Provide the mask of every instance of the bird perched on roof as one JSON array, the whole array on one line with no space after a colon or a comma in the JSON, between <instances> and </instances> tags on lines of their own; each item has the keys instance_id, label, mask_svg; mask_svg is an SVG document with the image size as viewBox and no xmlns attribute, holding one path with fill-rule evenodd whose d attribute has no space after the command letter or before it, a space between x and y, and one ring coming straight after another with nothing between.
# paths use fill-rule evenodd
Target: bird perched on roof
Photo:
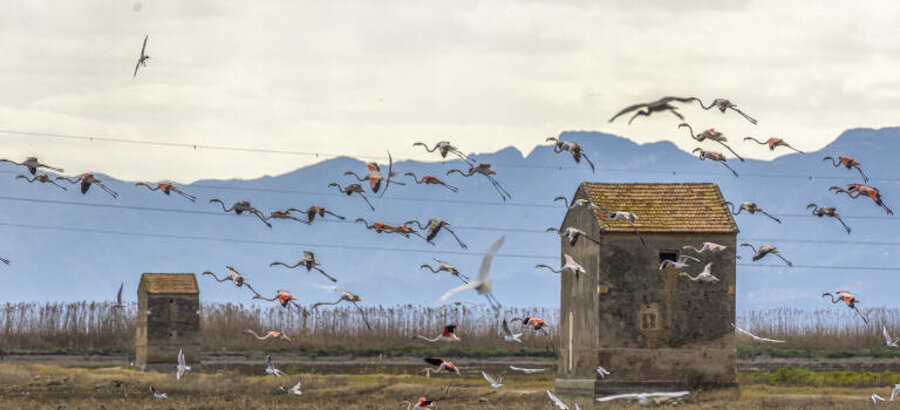
<instances>
[{"instance_id":1,"label":"bird perched on roof","mask_svg":"<svg viewBox=\"0 0 900 410\"><path fill-rule=\"evenodd\" d=\"M14 164L14 165L23 166L28 170L31 175L36 175L37 169L42 168L48 169L56 172L61 173L65 171L60 168L53 167L46 164L40 162L37 157L27 157L24 161L20 162L16 162L12 160L6 159L0 159L0 162L6 162Z\"/></svg>"},{"instance_id":2,"label":"bird perched on roof","mask_svg":"<svg viewBox=\"0 0 900 410\"><path fill-rule=\"evenodd\" d=\"M92 185L98 186L111 196L117 199L118 194L114 191L103 184L101 180L95 177L93 174L85 173L76 178L70 178L59 176L54 179L58 181L63 180L73 184L80 184L81 192L84 196L89 190Z\"/></svg>"},{"instance_id":3,"label":"bird perched on roof","mask_svg":"<svg viewBox=\"0 0 900 410\"><path fill-rule=\"evenodd\" d=\"M807 206L807 209L813 208L812 215L816 216L820 218L824 216L831 217L838 220L848 234L852 233L850 227L845 224L840 217L840 215L834 207L819 207L814 203L812 203Z\"/></svg>"},{"instance_id":4,"label":"bird perched on roof","mask_svg":"<svg viewBox=\"0 0 900 410\"><path fill-rule=\"evenodd\" d=\"M439 335L433 338L429 338L420 334L417 335L415 339L421 339L430 342L461 342L461 340L455 333L457 325L446 325L443 329L442 334Z\"/></svg>"},{"instance_id":5,"label":"bird perched on roof","mask_svg":"<svg viewBox=\"0 0 900 410\"><path fill-rule=\"evenodd\" d=\"M545 268L549 270L554 273L560 274L565 273L573 274L577 279L582 273L586 273L586 270L579 264L575 261L573 257L568 254L564 254L565 263L560 270L556 270L549 266L544 264L538 264L534 266L537 268Z\"/></svg>"},{"instance_id":6,"label":"bird perched on roof","mask_svg":"<svg viewBox=\"0 0 900 410\"><path fill-rule=\"evenodd\" d=\"M251 205L249 201L244 201L244 200L235 202L231 207L226 207L223 201L217 198L209 199L209 203L219 203L225 213L233 212L237 215L241 215L245 212L257 216L260 221L264 223L267 227L271 228L272 226L267 220L264 214L259 210Z\"/></svg>"},{"instance_id":7,"label":"bird perched on roof","mask_svg":"<svg viewBox=\"0 0 900 410\"><path fill-rule=\"evenodd\" d=\"M155 187L143 182L139 182L134 185L137 186L143 186L147 188L151 191L161 191L168 196L172 192L176 193L194 203L196 199L195 197L184 192L178 187L170 183L157 183Z\"/></svg>"},{"instance_id":8,"label":"bird perched on roof","mask_svg":"<svg viewBox=\"0 0 900 410\"><path fill-rule=\"evenodd\" d=\"M564 151L568 151L576 163L576 164L580 164L582 157L588 163L594 173L595 169L594 165L588 157L582 146L574 142L568 141L560 141L558 138L546 138L546 142L554 142L554 152L558 154Z\"/></svg>"},{"instance_id":9,"label":"bird perched on roof","mask_svg":"<svg viewBox=\"0 0 900 410\"><path fill-rule=\"evenodd\" d=\"M145 35L145 39L144 39L140 55L134 70L133 79L135 78L138 71L141 66L146 67L146 63L150 58L150 56L146 54L146 47L149 35Z\"/></svg>"},{"instance_id":10,"label":"bird perched on roof","mask_svg":"<svg viewBox=\"0 0 900 410\"><path fill-rule=\"evenodd\" d=\"M822 297L830 297L833 304L844 302L848 307L856 312L864 322L866 324L868 324L868 320L859 310L856 305L862 302L849 292L844 290L838 290L833 294L830 292L826 292L822 294Z\"/></svg>"},{"instance_id":11,"label":"bird perched on roof","mask_svg":"<svg viewBox=\"0 0 900 410\"><path fill-rule=\"evenodd\" d=\"M772 254L778 257L784 261L788 266L792 267L794 265L792 263L781 255L779 250L775 247L770 245L761 245L758 249L751 244L747 243L743 243L739 246L743 246L750 247L754 251L754 255L752 259L755 262L770 254Z\"/></svg>"},{"instance_id":12,"label":"bird perched on roof","mask_svg":"<svg viewBox=\"0 0 900 410\"><path fill-rule=\"evenodd\" d=\"M838 167L843 165L846 169L851 169L855 168L863 178L864 182L868 182L868 178L862 170L861 167L862 163L852 157L846 156L839 156L836 162L833 157L829 156L823 157L823 161L831 160L834 167Z\"/></svg>"},{"instance_id":13,"label":"bird perched on roof","mask_svg":"<svg viewBox=\"0 0 900 410\"><path fill-rule=\"evenodd\" d=\"M337 279L331 276L319 267L321 264L315 257L314 253L310 251L304 250L302 253L302 257L296 264L288 265L286 263L277 261L270 263L269 267L280 265L290 269L296 268L302 266L309 272L314 269L331 281L337 283Z\"/></svg>"},{"instance_id":14,"label":"bird perched on roof","mask_svg":"<svg viewBox=\"0 0 900 410\"><path fill-rule=\"evenodd\" d=\"M769 214L759 207L753 202L742 202L736 212L733 203L729 201L726 201L722 204L728 206L733 215L739 215L742 211L746 211L751 214L759 213L764 215L770 218L778 223L781 223L780 219L777 218Z\"/></svg>"},{"instance_id":15,"label":"bird perched on roof","mask_svg":"<svg viewBox=\"0 0 900 410\"><path fill-rule=\"evenodd\" d=\"M610 123L620 116L629 112L636 111L627 124L630 125L634 119L640 116L649 116L654 113L668 111L679 119L684 121L684 116L677 111L677 107L671 104L676 102L681 103L701 102L697 97L680 97L668 96L652 102L635 104L622 109L609 120Z\"/></svg>"},{"instance_id":16,"label":"bird perched on roof","mask_svg":"<svg viewBox=\"0 0 900 410\"><path fill-rule=\"evenodd\" d=\"M726 167L736 178L740 175L733 169L727 165L727 158L722 154L718 152L710 151L706 151L700 148L695 148L691 153L698 153L699 151L698 157L701 161L708 160L714 161L719 163Z\"/></svg>"},{"instance_id":17,"label":"bird perched on roof","mask_svg":"<svg viewBox=\"0 0 900 410\"><path fill-rule=\"evenodd\" d=\"M886 211L886 214L893 215L893 212L884 204L881 193L878 189L867 185L854 183L855 184L849 184L847 191L837 186L833 186L828 189L833 190L837 193L846 193L850 197L855 199L863 195L868 197L879 206Z\"/></svg>"},{"instance_id":18,"label":"bird perched on roof","mask_svg":"<svg viewBox=\"0 0 900 410\"><path fill-rule=\"evenodd\" d=\"M753 141L761 145L768 145L770 151L774 151L778 147L782 146L790 149L802 154L806 154L804 152L797 149L793 147L781 138L771 138L765 141L759 140L753 137L745 137L744 140L747 141Z\"/></svg>"}]
</instances>

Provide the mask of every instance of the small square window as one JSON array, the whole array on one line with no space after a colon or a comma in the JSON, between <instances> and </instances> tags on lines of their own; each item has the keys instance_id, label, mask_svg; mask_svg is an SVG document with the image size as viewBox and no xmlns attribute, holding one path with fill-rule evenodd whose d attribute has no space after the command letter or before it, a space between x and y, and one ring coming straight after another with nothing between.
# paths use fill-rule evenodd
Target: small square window
<instances>
[{"instance_id":1,"label":"small square window","mask_svg":"<svg viewBox=\"0 0 900 410\"><path fill-rule=\"evenodd\" d=\"M674 262L676 262L678 258L678 251L673 251L661 250L659 253L659 263L661 263L666 260Z\"/></svg>"}]
</instances>

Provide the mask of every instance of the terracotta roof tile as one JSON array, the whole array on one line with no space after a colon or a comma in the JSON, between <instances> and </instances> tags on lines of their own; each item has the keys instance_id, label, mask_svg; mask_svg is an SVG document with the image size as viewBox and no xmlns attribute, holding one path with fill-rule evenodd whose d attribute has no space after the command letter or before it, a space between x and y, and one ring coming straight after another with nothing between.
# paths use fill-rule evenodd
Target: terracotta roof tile
<instances>
[{"instance_id":1,"label":"terracotta roof tile","mask_svg":"<svg viewBox=\"0 0 900 410\"><path fill-rule=\"evenodd\" d=\"M141 278L141 282L146 282L147 292L151 294L192 294L199 293L198 285L194 274L172 274L150 273L144 273Z\"/></svg>"},{"instance_id":2,"label":"terracotta roof tile","mask_svg":"<svg viewBox=\"0 0 900 410\"><path fill-rule=\"evenodd\" d=\"M611 211L625 211L634 213L638 218L634 223L640 232L685 232L734 233L738 232L738 228L731 214L723 204L724 199L717 185L709 183L582 183L581 186L593 204L606 207ZM606 224L606 232L632 232L634 228L626 221L611 221ZM604 225L598 214L598 224Z\"/></svg>"}]
</instances>

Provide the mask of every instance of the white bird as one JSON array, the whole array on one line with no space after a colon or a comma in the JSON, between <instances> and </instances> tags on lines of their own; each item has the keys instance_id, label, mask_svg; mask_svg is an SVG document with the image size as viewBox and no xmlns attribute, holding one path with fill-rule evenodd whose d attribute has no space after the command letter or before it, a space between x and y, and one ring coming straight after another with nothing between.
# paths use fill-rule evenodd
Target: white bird
<instances>
[{"instance_id":1,"label":"white bird","mask_svg":"<svg viewBox=\"0 0 900 410\"><path fill-rule=\"evenodd\" d=\"M502 374L500 376L497 380L495 380L489 375L485 372L481 370L481 373L484 379L489 382L491 388L494 389L498 389L502 387L502 381L505 376L505 372Z\"/></svg>"},{"instance_id":2,"label":"white bird","mask_svg":"<svg viewBox=\"0 0 900 410\"><path fill-rule=\"evenodd\" d=\"M287 374L280 370L275 368L272 362L271 357L270 355L267 355L266 360L266 374L269 375L273 375L277 377L280 376L285 375Z\"/></svg>"},{"instance_id":3,"label":"white bird","mask_svg":"<svg viewBox=\"0 0 900 410\"><path fill-rule=\"evenodd\" d=\"M498 241L493 244L484 257L477 277L472 280L468 283L452 289L447 292L438 300L438 304L444 302L455 294L468 289L474 289L480 294L485 296L492 308L499 310L501 305L491 293L493 285L492 281L488 280L488 276L492 259L494 255L501 248L505 241L505 237L501 237Z\"/></svg>"},{"instance_id":4,"label":"white bird","mask_svg":"<svg viewBox=\"0 0 900 410\"><path fill-rule=\"evenodd\" d=\"M549 390L546 391L546 392L552 403L556 408L563 410L569 410L569 407L563 402L555 395Z\"/></svg>"},{"instance_id":5,"label":"white bird","mask_svg":"<svg viewBox=\"0 0 900 410\"><path fill-rule=\"evenodd\" d=\"M522 333L513 333L510 329L507 320L503 318L502 325L504 333L504 340L508 342L515 342L522 343L521 339Z\"/></svg>"},{"instance_id":6,"label":"white bird","mask_svg":"<svg viewBox=\"0 0 900 410\"><path fill-rule=\"evenodd\" d=\"M654 399L660 398L664 401L689 395L690 391L680 391L678 392L647 392L637 393L621 394L602 397L596 399L597 402L607 402L622 399L630 399L637 400L639 404L644 405L654 404Z\"/></svg>"},{"instance_id":7,"label":"white bird","mask_svg":"<svg viewBox=\"0 0 900 410\"><path fill-rule=\"evenodd\" d=\"M530 374L539 373L544 371L547 369L541 368L540 369L522 368L513 366L509 366L510 369L514 371L518 371L526 374Z\"/></svg>"},{"instance_id":8,"label":"white bird","mask_svg":"<svg viewBox=\"0 0 900 410\"><path fill-rule=\"evenodd\" d=\"M900 384L895 384L891 394L890 401L892 401L893 402L895 398L899 393L900 395Z\"/></svg>"},{"instance_id":9,"label":"white bird","mask_svg":"<svg viewBox=\"0 0 900 410\"><path fill-rule=\"evenodd\" d=\"M688 259L692 260L696 262L700 262L700 260L694 257L687 255L679 255L676 261L667 260L663 260L659 267L659 270L663 270L665 267L670 266L676 269L682 269L689 266L687 262Z\"/></svg>"},{"instance_id":10,"label":"white bird","mask_svg":"<svg viewBox=\"0 0 900 410\"><path fill-rule=\"evenodd\" d=\"M877 404L878 402L882 402L886 400L880 396L876 394L872 394L869 399L871 402Z\"/></svg>"},{"instance_id":11,"label":"white bird","mask_svg":"<svg viewBox=\"0 0 900 410\"><path fill-rule=\"evenodd\" d=\"M700 249L693 246L683 246L682 249L691 249L698 253L706 253L704 252L715 253L727 249L726 246L711 242L703 242L703 243Z\"/></svg>"},{"instance_id":12,"label":"white bird","mask_svg":"<svg viewBox=\"0 0 900 410\"><path fill-rule=\"evenodd\" d=\"M164 399L168 398L167 394L165 393L159 392L155 387L151 386L150 389L151 394L157 399Z\"/></svg>"},{"instance_id":13,"label":"white bird","mask_svg":"<svg viewBox=\"0 0 900 410\"><path fill-rule=\"evenodd\" d=\"M186 366L186 364L183 349L180 349L177 359L178 363L176 367L176 379L179 380L184 376L185 371L190 371L192 367Z\"/></svg>"},{"instance_id":14,"label":"white bird","mask_svg":"<svg viewBox=\"0 0 900 410\"><path fill-rule=\"evenodd\" d=\"M568 273L573 274L577 277L582 273L586 274L586 270L578 263L574 259L573 257L567 254L564 254L565 263L560 270L556 270L549 266L544 264L539 264L534 267L538 268L541 267L546 268L555 273Z\"/></svg>"},{"instance_id":15,"label":"white bird","mask_svg":"<svg viewBox=\"0 0 900 410\"><path fill-rule=\"evenodd\" d=\"M610 372L608 371L603 367L598 366L596 369L596 371L601 378L605 378L606 376L610 375Z\"/></svg>"},{"instance_id":16,"label":"white bird","mask_svg":"<svg viewBox=\"0 0 900 410\"><path fill-rule=\"evenodd\" d=\"M289 394L300 395L302 394L301 389L301 387L302 381L298 381L293 387L289 388L289 389L279 385L279 389Z\"/></svg>"},{"instance_id":17,"label":"white bird","mask_svg":"<svg viewBox=\"0 0 900 410\"><path fill-rule=\"evenodd\" d=\"M545 231L550 232L556 232L562 237L566 238L570 246L574 247L577 243L579 238L583 237L597 244L601 244L598 240L593 238L589 236L583 231L579 229L573 227L569 227L562 229L550 227Z\"/></svg>"},{"instance_id":18,"label":"white bird","mask_svg":"<svg viewBox=\"0 0 900 410\"><path fill-rule=\"evenodd\" d=\"M121 283L117 295L117 299L115 303L111 303L108 307L115 308L124 308L128 306L123 302L122 297L122 295L124 283Z\"/></svg>"},{"instance_id":19,"label":"white bird","mask_svg":"<svg viewBox=\"0 0 900 410\"><path fill-rule=\"evenodd\" d=\"M588 200L583 198L573 200L571 204L569 204L567 198L562 196L554 198L554 202L562 200L567 208L568 209L574 209L580 207L585 207L593 211L600 211L606 209L604 208L592 203Z\"/></svg>"},{"instance_id":20,"label":"white bird","mask_svg":"<svg viewBox=\"0 0 900 410\"><path fill-rule=\"evenodd\" d=\"M785 343L785 341L766 338L760 337L741 328L732 323L732 327L739 333L743 334L752 338L755 343L759 344L764 342L777 343Z\"/></svg>"},{"instance_id":21,"label":"white bird","mask_svg":"<svg viewBox=\"0 0 900 410\"><path fill-rule=\"evenodd\" d=\"M900 338L895 338L891 337L887 330L885 326L883 326L883 330L882 333L885 339L885 342L888 347L900 347L897 343L900 341Z\"/></svg>"},{"instance_id":22,"label":"white bird","mask_svg":"<svg viewBox=\"0 0 900 410\"><path fill-rule=\"evenodd\" d=\"M695 277L691 277L688 273L684 272L680 272L679 275L686 277L692 281L711 282L719 282L718 278L711 274L711 268L712 262L705 264L704 270Z\"/></svg>"}]
</instances>

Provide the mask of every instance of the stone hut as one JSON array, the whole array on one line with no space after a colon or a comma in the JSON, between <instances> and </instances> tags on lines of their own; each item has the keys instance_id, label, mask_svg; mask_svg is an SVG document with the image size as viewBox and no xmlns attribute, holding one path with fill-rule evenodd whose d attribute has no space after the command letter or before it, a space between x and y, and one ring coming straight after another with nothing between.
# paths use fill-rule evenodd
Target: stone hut
<instances>
[{"instance_id":1,"label":"stone hut","mask_svg":"<svg viewBox=\"0 0 900 410\"><path fill-rule=\"evenodd\" d=\"M565 394L608 394L625 392L736 386L737 374L733 323L735 318L736 237L738 229L717 185L710 183L581 183L572 200L584 199L611 212L624 211L638 215L633 227L628 221L609 221L603 211L580 206L568 211L562 226L580 229L597 242L581 238L573 248L564 237L561 244L561 254L569 254L587 270L586 276L562 275L559 325L560 355L556 388ZM697 257L701 262L690 261L684 272L696 277L710 261L712 273L719 282L693 282L671 267L660 270L661 260L674 260L683 254ZM704 242L713 242L727 247L723 252L699 254L682 246L701 247ZM612 373L605 378L600 378L595 370L600 365ZM641 243L635 228L646 242Z\"/></svg>"},{"instance_id":2,"label":"stone hut","mask_svg":"<svg viewBox=\"0 0 900 410\"><path fill-rule=\"evenodd\" d=\"M187 362L195 362L197 358L200 324L199 288L194 274L143 273L138 289L138 304L135 349L137 365L143 367L149 364L160 363L174 364L177 360L178 350L184 348Z\"/></svg>"}]
</instances>

